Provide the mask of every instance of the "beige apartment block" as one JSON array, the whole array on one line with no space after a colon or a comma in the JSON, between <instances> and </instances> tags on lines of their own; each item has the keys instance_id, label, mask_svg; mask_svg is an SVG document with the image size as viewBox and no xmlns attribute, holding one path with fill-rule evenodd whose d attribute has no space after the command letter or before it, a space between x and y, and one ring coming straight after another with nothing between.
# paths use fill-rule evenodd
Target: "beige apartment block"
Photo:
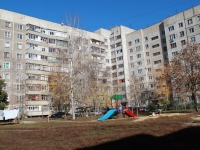
<instances>
[{"instance_id":1,"label":"beige apartment block","mask_svg":"<svg viewBox=\"0 0 200 150\"><path fill-rule=\"evenodd\" d=\"M69 39L70 41L70 35L73 30L72 28L64 25L51 22L35 18L1 9L0 14L0 74L5 80L6 85L5 90L7 91L9 98L8 97L9 105L7 109L12 109L16 108L23 109L27 117L28 116L35 116L48 115L51 113L50 106L52 102L52 98L49 93L48 80L48 76L50 72L55 69L55 64L60 65L61 62L56 58L54 53L63 50L67 50ZM87 39L83 48L88 50L86 52L90 59L95 59L101 68L99 68L99 76L101 77L102 71L106 71L106 56L104 36L98 34L85 31L80 31L84 33L84 38Z\"/></svg>"}]
</instances>

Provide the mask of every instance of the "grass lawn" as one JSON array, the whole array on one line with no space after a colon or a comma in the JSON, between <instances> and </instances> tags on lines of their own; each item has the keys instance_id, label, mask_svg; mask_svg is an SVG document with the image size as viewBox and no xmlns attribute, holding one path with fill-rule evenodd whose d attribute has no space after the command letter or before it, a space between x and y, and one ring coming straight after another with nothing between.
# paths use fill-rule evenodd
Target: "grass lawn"
<instances>
[{"instance_id":1,"label":"grass lawn","mask_svg":"<svg viewBox=\"0 0 200 150\"><path fill-rule=\"evenodd\" d=\"M113 149L144 149L169 149L173 150L182 149L200 149L200 144L199 140L200 132L200 127L189 126L184 123L192 123L193 121L191 117L198 115L195 113L191 113L193 114L170 116L163 116L153 119L150 118L143 121L134 121L138 119L130 118L109 120L100 122L94 121L90 121L93 119L79 119L75 121L68 121L60 119L52 120L48 123L43 121L41 122L30 124L0 124L0 149L31 150L58 150L65 149L63 150L72 149L102 149L100 150L108 149L112 150ZM196 120L196 125L198 124Z\"/></svg>"}]
</instances>

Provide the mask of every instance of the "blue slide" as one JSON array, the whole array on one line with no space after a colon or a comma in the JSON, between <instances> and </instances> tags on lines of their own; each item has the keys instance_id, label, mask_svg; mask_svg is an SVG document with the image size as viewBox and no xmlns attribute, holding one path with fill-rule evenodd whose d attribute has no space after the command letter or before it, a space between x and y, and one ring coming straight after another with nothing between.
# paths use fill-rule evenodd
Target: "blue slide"
<instances>
[{"instance_id":1,"label":"blue slide","mask_svg":"<svg viewBox=\"0 0 200 150\"><path fill-rule=\"evenodd\" d=\"M107 119L113 115L116 111L116 109L112 109L110 110L103 116L99 118L98 117L98 121L102 121Z\"/></svg>"}]
</instances>

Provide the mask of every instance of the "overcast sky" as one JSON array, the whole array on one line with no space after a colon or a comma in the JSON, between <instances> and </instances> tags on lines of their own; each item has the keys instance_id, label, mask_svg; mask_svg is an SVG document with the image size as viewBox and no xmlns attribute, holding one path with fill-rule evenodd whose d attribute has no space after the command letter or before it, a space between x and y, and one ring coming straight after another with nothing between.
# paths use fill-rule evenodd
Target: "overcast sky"
<instances>
[{"instance_id":1,"label":"overcast sky","mask_svg":"<svg viewBox=\"0 0 200 150\"><path fill-rule=\"evenodd\" d=\"M136 29L134 30L141 29L161 21L166 18L179 12L183 11L200 4L200 0L0 0L0 8L3 9L23 14L41 19L59 23L65 22L65 15L69 15L70 13L80 15L81 17L80 24L80 28L85 30L92 31L102 28L108 29L114 26L118 25L122 25Z\"/></svg>"}]
</instances>

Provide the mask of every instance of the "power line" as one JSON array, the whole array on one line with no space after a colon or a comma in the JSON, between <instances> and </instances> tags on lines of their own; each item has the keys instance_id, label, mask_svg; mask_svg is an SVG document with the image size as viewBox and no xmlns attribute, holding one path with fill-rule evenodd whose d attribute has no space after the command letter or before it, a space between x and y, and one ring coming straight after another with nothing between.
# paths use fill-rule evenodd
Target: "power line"
<instances>
[{"instance_id":1,"label":"power line","mask_svg":"<svg viewBox=\"0 0 200 150\"><path fill-rule=\"evenodd\" d=\"M87 28L85 29L90 29L98 27L105 25L111 24L112 23L116 23L117 22L126 20L138 17L149 14L159 11L169 8L180 5L193 1L194 0L190 0L177 4L166 7L152 11L141 14L134 16L122 19L118 20L103 24L100 25Z\"/></svg>"}]
</instances>

